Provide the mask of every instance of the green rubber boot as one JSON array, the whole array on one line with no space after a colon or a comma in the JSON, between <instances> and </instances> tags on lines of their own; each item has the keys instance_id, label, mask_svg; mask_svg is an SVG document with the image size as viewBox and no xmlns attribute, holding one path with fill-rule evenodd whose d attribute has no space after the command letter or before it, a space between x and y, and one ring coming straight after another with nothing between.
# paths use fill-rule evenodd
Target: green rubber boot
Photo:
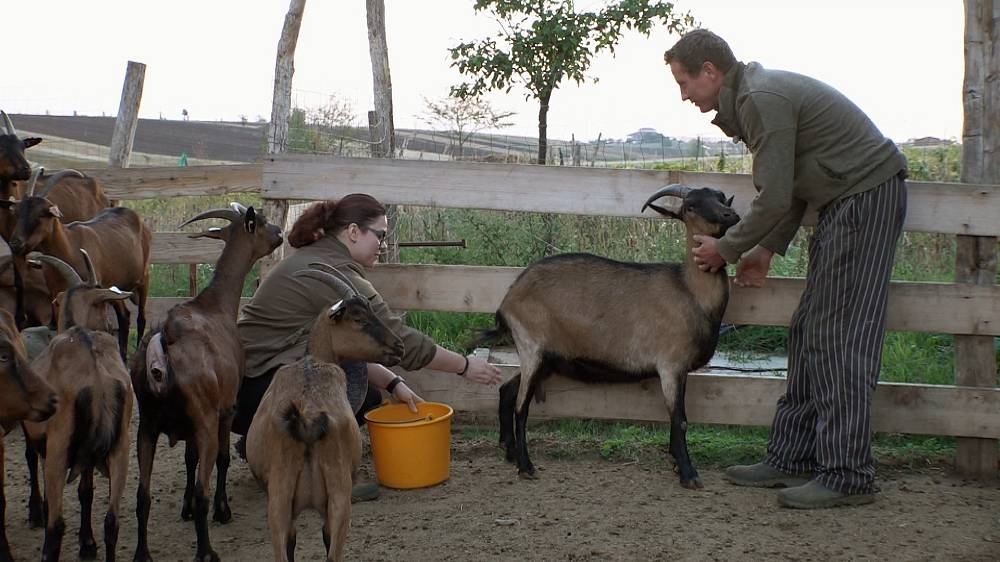
<instances>
[{"instance_id":1,"label":"green rubber boot","mask_svg":"<svg viewBox=\"0 0 1000 562\"><path fill-rule=\"evenodd\" d=\"M875 502L875 494L871 493L865 494L847 494L830 489L815 481L811 481L803 485L782 490L778 492L777 500L780 506L799 509L818 509L842 506L861 505Z\"/></svg>"},{"instance_id":2,"label":"green rubber boot","mask_svg":"<svg viewBox=\"0 0 1000 562\"><path fill-rule=\"evenodd\" d=\"M810 475L806 473L798 474L789 474L763 463L757 463L750 465L737 465L726 468L724 472L724 478L734 485L770 488L789 487L800 486L809 482Z\"/></svg>"},{"instance_id":3,"label":"green rubber boot","mask_svg":"<svg viewBox=\"0 0 1000 562\"><path fill-rule=\"evenodd\" d=\"M380 497L380 486L375 482L362 482L352 486L351 502L354 503L369 501L377 499Z\"/></svg>"}]
</instances>

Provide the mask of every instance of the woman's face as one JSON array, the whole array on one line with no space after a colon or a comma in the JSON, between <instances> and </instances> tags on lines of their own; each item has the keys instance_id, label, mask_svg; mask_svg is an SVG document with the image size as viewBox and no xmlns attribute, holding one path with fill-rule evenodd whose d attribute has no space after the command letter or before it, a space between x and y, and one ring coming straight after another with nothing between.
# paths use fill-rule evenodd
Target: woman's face
<instances>
[{"instance_id":1,"label":"woman's face","mask_svg":"<svg viewBox=\"0 0 1000 562\"><path fill-rule=\"evenodd\" d=\"M382 215L366 226L358 225L353 223L347 228L348 241L347 245L353 259L365 267L374 267L380 253L386 249L385 242L388 228L386 216Z\"/></svg>"}]
</instances>

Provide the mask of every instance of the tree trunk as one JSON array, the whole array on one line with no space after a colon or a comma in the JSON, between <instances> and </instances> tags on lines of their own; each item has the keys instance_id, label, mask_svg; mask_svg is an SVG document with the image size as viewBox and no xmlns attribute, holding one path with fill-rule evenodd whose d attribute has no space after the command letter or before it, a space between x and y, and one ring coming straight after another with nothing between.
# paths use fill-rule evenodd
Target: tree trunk
<instances>
[{"instance_id":1,"label":"tree trunk","mask_svg":"<svg viewBox=\"0 0 1000 562\"><path fill-rule=\"evenodd\" d=\"M539 137L538 156L538 164L542 165L546 164L547 146L547 115L549 108L549 103L551 92L542 95L539 99L540 103L538 118L538 133Z\"/></svg>"},{"instance_id":2,"label":"tree trunk","mask_svg":"<svg viewBox=\"0 0 1000 562\"><path fill-rule=\"evenodd\" d=\"M963 129L962 182L992 184L1000 183L1000 120L996 119L1000 108L1000 28L993 23L1000 20L1000 0L966 0L965 59L965 75L963 87L964 118ZM955 336L955 381L956 385L995 387L997 367L993 336ZM959 236L957 240L956 265L956 282L983 285L993 285L997 270L997 237ZM956 470L964 476L982 479L997 478L998 440L992 439L957 438Z\"/></svg>"},{"instance_id":3,"label":"tree trunk","mask_svg":"<svg viewBox=\"0 0 1000 562\"><path fill-rule=\"evenodd\" d=\"M284 152L287 146L288 128L288 120L291 109L291 88L294 69L294 55L305 6L306 0L291 0L288 11L285 17L282 33L278 45L275 69L271 119L268 132L268 154L276 154Z\"/></svg>"},{"instance_id":4,"label":"tree trunk","mask_svg":"<svg viewBox=\"0 0 1000 562\"><path fill-rule=\"evenodd\" d=\"M395 157L395 142L392 99L392 89L385 28L385 15L384 0L367 0L367 19L369 43L373 77L375 111L378 118L376 129L379 135L377 149L380 157L391 158ZM387 205L387 215L389 231L387 253L380 258L387 263L399 263L398 236L396 230L398 207L394 205Z\"/></svg>"}]
</instances>

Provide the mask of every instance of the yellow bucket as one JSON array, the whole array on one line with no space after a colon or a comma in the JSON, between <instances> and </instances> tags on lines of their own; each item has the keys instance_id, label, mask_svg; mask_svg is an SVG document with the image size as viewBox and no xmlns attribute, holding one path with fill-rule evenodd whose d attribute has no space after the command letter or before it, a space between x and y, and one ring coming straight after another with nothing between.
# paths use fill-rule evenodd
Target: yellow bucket
<instances>
[{"instance_id":1,"label":"yellow bucket","mask_svg":"<svg viewBox=\"0 0 1000 562\"><path fill-rule=\"evenodd\" d=\"M368 423L374 465L379 483L384 486L401 489L421 488L438 484L448 479L450 460L450 424L454 409L446 404L423 402L417 404L418 412L413 414L405 403L383 405L366 413L365 418Z\"/></svg>"}]
</instances>

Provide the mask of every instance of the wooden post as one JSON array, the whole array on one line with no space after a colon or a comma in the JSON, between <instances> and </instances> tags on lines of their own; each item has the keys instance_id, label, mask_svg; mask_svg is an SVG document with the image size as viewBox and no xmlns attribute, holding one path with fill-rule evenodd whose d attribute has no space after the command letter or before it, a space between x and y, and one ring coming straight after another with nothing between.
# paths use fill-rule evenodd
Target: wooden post
<instances>
[{"instance_id":1,"label":"wooden post","mask_svg":"<svg viewBox=\"0 0 1000 562\"><path fill-rule=\"evenodd\" d=\"M392 97L392 88L385 28L385 15L384 0L367 0L367 20L370 54L372 66L375 116L369 113L369 125L379 136L372 141L379 144L372 146L373 156L377 148L377 157L394 158L396 149ZM395 205L387 205L388 235L388 246L385 254L379 260L387 263L399 263L399 256L397 227L399 208Z\"/></svg>"},{"instance_id":2,"label":"wooden post","mask_svg":"<svg viewBox=\"0 0 1000 562\"><path fill-rule=\"evenodd\" d=\"M288 120L291 109L291 89L294 70L294 56L306 0L291 0L285 17L281 36L277 47L271 117L267 135L268 154L279 154L284 152L287 147L288 129ZM284 228L287 217L288 200L264 199L262 206L263 214L268 221ZM284 243L270 255L260 260L260 280L284 257Z\"/></svg>"},{"instance_id":3,"label":"wooden post","mask_svg":"<svg viewBox=\"0 0 1000 562\"><path fill-rule=\"evenodd\" d=\"M1000 29L992 23L1000 19L1000 0L966 0L964 104L962 183L1000 183L1000 122L996 117L1000 109ZM996 387L997 367L993 336L955 336L955 385ZM956 265L956 282L983 285L994 285L997 269L997 237L959 236L957 240ZM958 438L956 453L956 470L961 475L978 479L996 479L998 466L998 439Z\"/></svg>"},{"instance_id":4,"label":"wooden post","mask_svg":"<svg viewBox=\"0 0 1000 562\"><path fill-rule=\"evenodd\" d=\"M138 115L142 94L145 69L145 64L132 61L128 61L120 104L111 141L109 155L109 167L116 168L128 168L136 129L138 121Z\"/></svg>"}]
</instances>

